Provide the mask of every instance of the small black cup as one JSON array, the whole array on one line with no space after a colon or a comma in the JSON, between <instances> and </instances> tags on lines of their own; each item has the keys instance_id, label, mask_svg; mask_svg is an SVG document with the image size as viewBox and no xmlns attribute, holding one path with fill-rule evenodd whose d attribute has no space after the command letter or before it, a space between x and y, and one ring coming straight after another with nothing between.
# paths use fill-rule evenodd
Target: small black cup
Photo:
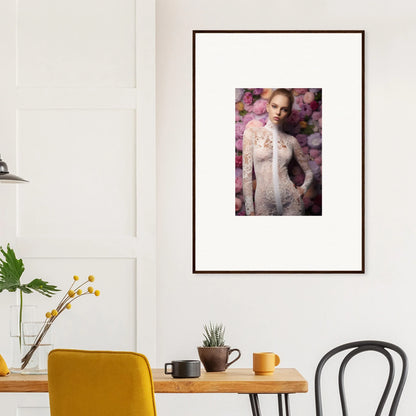
<instances>
[{"instance_id":1,"label":"small black cup","mask_svg":"<svg viewBox=\"0 0 416 416\"><path fill-rule=\"evenodd\" d=\"M196 378L200 377L200 360L176 360L165 364L165 374L171 374L173 378ZM168 371L168 366L171 366L171 372Z\"/></svg>"}]
</instances>

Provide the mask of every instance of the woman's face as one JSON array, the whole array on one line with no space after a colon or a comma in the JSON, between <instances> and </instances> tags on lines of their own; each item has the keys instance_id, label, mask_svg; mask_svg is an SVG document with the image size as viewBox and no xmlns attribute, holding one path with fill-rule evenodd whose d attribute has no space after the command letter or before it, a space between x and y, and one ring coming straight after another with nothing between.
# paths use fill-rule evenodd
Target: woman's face
<instances>
[{"instance_id":1,"label":"woman's face","mask_svg":"<svg viewBox=\"0 0 416 416\"><path fill-rule=\"evenodd\" d=\"M283 95L278 94L274 96L270 103L267 104L267 109L269 116L271 122L276 125L282 125L284 121L289 115L289 107L290 103L289 98Z\"/></svg>"}]
</instances>

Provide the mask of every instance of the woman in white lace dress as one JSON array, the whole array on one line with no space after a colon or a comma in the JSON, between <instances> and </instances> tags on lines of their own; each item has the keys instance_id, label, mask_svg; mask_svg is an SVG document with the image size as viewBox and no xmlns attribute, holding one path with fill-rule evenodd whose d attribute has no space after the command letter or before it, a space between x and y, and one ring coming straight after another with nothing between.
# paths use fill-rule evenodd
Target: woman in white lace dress
<instances>
[{"instance_id":1,"label":"woman in white lace dress","mask_svg":"<svg viewBox=\"0 0 416 416\"><path fill-rule=\"evenodd\" d=\"M307 158L304 154L296 138L285 133L282 128L285 121L292 111L293 99L292 93L286 89L275 89L272 94L267 104L268 120L264 127L251 127L245 130L243 140L243 192L246 211L246 215L256 216L273 215L304 215L303 196L311 184L313 175L309 167ZM294 157L306 175L302 186L295 187L288 174L288 165ZM253 190L253 180L252 176L253 166L256 178L255 192Z\"/></svg>"}]
</instances>

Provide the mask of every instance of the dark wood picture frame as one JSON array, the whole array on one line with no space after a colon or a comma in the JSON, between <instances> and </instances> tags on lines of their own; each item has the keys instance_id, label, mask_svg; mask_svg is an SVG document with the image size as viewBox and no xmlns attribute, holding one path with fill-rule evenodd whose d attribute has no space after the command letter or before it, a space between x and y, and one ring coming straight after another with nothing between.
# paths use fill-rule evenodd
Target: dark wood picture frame
<instances>
[{"instance_id":1,"label":"dark wood picture frame","mask_svg":"<svg viewBox=\"0 0 416 416\"><path fill-rule=\"evenodd\" d=\"M264 30L257 31L247 30L238 31L230 30L194 30L192 36L192 63L193 91L192 95L193 117L192 133L193 141L192 155L193 159L192 167L193 171L192 196L192 272L196 274L316 274L365 274L365 30L290 30L286 31ZM235 260L225 268L221 262L217 267L215 251L211 255L204 244L203 254L206 258L210 257L212 261L212 266L208 267L199 264L199 255L198 246L199 242L198 227L198 198L197 193L205 185L198 183L199 156L197 151L198 145L198 79L200 67L198 67L198 42L200 37L204 39L211 35L234 35L257 36L262 34L281 35L286 36L292 34L314 35L319 34L340 35L344 40L344 35L358 35L360 42L357 44L360 50L354 51L359 54L360 66L360 97L357 97L357 104L360 104L360 127L360 137L355 138L360 142L359 148L361 161L360 166L361 171L359 175L361 188L357 199L360 203L361 214L359 220L360 238L353 242L360 246L357 254L360 258L353 267L311 268L299 267L288 268L270 267L235 267ZM215 247L214 241L211 247Z\"/></svg>"}]
</instances>

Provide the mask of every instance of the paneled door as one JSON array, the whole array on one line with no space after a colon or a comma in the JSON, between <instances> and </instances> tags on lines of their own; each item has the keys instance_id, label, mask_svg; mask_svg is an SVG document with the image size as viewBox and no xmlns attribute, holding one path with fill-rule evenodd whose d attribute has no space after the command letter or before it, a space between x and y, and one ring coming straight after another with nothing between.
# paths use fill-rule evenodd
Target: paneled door
<instances>
[{"instance_id":1,"label":"paneled door","mask_svg":"<svg viewBox=\"0 0 416 416\"><path fill-rule=\"evenodd\" d=\"M0 183L0 245L5 247L9 242L27 266L22 281L40 277L56 285L65 293L76 274L83 280L92 273L96 278L94 284L102 296L81 298L70 311L65 311L54 324L55 347L118 350L135 350L145 353L151 361L155 359L156 204L155 121L155 22L154 1L136 0L3 0L0 6L0 153L11 171L29 180L28 184L11 185ZM1 395L3 415L48 415L47 395ZM0 296L0 352L7 360L10 355L8 335L8 307L16 301L15 295L4 291ZM38 305L39 318L58 303L63 294L48 298L33 294L25 296L25 303Z\"/></svg>"}]
</instances>

